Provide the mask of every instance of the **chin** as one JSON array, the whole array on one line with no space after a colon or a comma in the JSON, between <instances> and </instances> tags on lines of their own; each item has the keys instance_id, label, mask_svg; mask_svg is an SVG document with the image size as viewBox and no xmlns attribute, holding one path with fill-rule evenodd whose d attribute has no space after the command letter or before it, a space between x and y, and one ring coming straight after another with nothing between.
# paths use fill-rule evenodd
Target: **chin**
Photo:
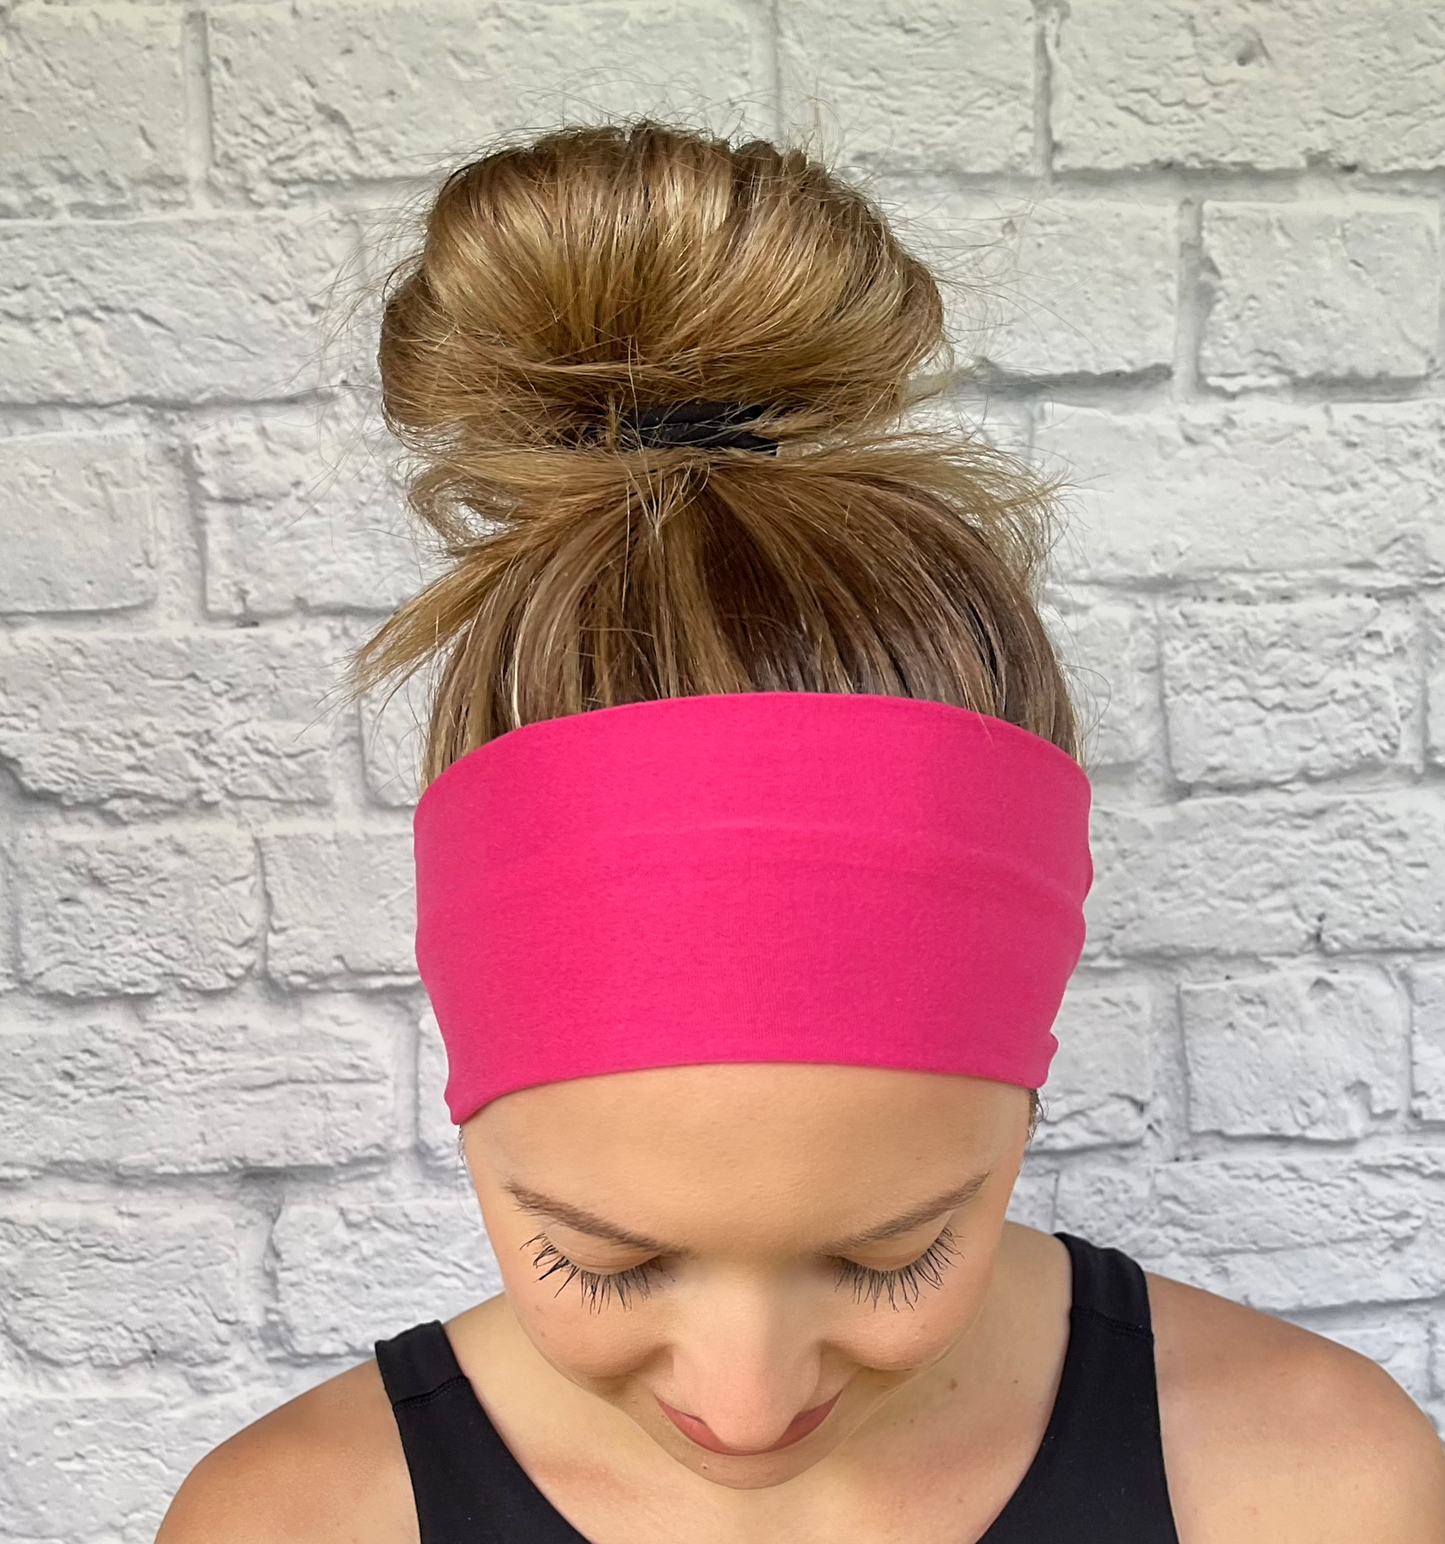
<instances>
[{"instance_id":1,"label":"chin","mask_svg":"<svg viewBox=\"0 0 1445 1544\"><path fill-rule=\"evenodd\" d=\"M676 1443L667 1439L658 1442L674 1459L704 1480L724 1488L737 1491L762 1490L786 1484L804 1473L826 1457L838 1446L841 1438L816 1443L808 1439L789 1449L750 1456L733 1456L714 1453L687 1443L686 1437Z\"/></svg>"}]
</instances>

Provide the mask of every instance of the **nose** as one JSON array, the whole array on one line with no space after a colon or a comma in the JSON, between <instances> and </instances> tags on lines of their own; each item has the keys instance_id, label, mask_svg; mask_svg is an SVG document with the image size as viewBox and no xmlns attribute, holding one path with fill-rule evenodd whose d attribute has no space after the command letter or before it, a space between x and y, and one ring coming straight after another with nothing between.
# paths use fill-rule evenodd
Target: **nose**
<instances>
[{"instance_id":1,"label":"nose","mask_svg":"<svg viewBox=\"0 0 1445 1544\"><path fill-rule=\"evenodd\" d=\"M671 1385L658 1396L666 1414L691 1438L714 1451L761 1453L802 1439L826 1419L836 1390L821 1388L821 1349L802 1324L793 1323L784 1306L759 1293L730 1293L727 1301L698 1305L697 1319L674 1340Z\"/></svg>"}]
</instances>

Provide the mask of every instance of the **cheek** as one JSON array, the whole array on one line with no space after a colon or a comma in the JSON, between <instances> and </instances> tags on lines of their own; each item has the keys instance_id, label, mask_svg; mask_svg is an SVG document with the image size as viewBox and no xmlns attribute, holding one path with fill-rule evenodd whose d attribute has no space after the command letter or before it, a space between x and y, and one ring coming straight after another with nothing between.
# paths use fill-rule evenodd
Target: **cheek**
<instances>
[{"instance_id":1,"label":"cheek","mask_svg":"<svg viewBox=\"0 0 1445 1544\"><path fill-rule=\"evenodd\" d=\"M836 1337L836 1344L855 1362L879 1371L906 1372L924 1369L941 1359L959 1339L974 1317L975 1305L938 1292L911 1307L889 1308L885 1301L873 1310L862 1310Z\"/></svg>"},{"instance_id":2,"label":"cheek","mask_svg":"<svg viewBox=\"0 0 1445 1544\"><path fill-rule=\"evenodd\" d=\"M835 1336L835 1342L856 1362L881 1371L903 1372L923 1369L939 1361L974 1324L987 1297L992 1265L991 1256L978 1256L970 1263L960 1262L937 1289L924 1289L912 1305L890 1307L885 1293L875 1307L849 1305L849 1311Z\"/></svg>"}]
</instances>

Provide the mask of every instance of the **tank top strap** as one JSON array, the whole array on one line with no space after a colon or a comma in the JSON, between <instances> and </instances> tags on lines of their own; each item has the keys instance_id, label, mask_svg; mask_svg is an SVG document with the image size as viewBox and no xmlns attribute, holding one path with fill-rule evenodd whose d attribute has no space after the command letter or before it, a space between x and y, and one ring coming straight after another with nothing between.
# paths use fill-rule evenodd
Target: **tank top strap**
<instances>
[{"instance_id":1,"label":"tank top strap","mask_svg":"<svg viewBox=\"0 0 1445 1544\"><path fill-rule=\"evenodd\" d=\"M1160 1427L1152 1328L1146 1279L1139 1265L1122 1252L1059 1233L1071 1257L1073 1295L1070 1312L1070 1336L1054 1407L1038 1452L1025 1478L979 1544L1031 1544L1067 1536L1073 1544L1179 1544L1168 1492Z\"/></svg>"},{"instance_id":2,"label":"tank top strap","mask_svg":"<svg viewBox=\"0 0 1445 1544\"><path fill-rule=\"evenodd\" d=\"M374 1344L376 1359L395 1416L412 1483L422 1544L587 1544L586 1540L552 1507L503 1442L457 1360L443 1323L430 1320Z\"/></svg>"}]
</instances>

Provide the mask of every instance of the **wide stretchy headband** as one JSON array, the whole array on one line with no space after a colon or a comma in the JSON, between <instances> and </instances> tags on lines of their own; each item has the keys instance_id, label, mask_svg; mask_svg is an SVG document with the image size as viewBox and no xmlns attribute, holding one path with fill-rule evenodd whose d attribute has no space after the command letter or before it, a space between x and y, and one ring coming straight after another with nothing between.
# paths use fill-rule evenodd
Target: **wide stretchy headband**
<instances>
[{"instance_id":1,"label":"wide stretchy headband","mask_svg":"<svg viewBox=\"0 0 1445 1544\"><path fill-rule=\"evenodd\" d=\"M417 960L448 1050L447 1104L457 1125L498 1097L534 1085L635 1069L702 1063L789 1062L849 1064L967 1075L1038 1088L1058 1045L1050 1031L1086 937L1082 906L1094 878L1089 843L1090 782L1082 768L1053 743L1000 719L941 703L878 695L781 691L676 697L585 712L513 729L462 757L432 783L416 808Z\"/></svg>"}]
</instances>

